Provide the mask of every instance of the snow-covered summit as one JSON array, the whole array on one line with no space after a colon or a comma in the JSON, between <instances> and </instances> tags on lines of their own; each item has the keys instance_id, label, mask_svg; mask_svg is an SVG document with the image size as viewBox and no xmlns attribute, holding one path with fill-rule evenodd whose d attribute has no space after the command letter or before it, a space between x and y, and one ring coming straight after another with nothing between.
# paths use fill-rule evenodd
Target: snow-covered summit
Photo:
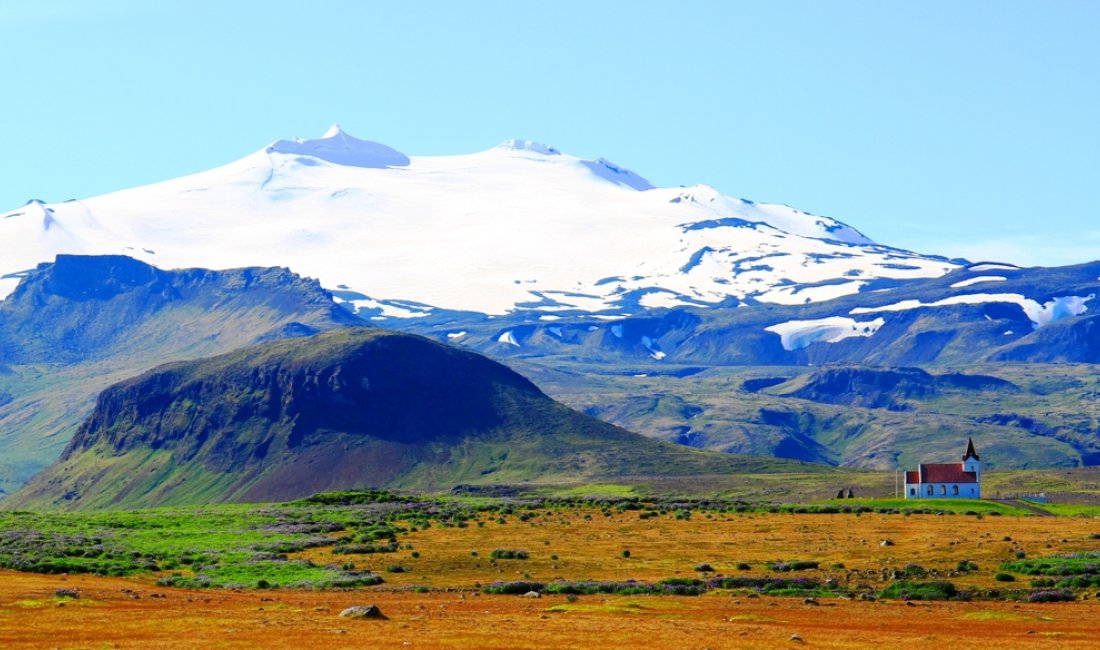
<instances>
[{"instance_id":1,"label":"snow-covered summit","mask_svg":"<svg viewBox=\"0 0 1100 650\"><path fill-rule=\"evenodd\" d=\"M358 139L344 132L338 125L333 124L320 139L277 140L265 150L269 153L274 153L306 156L341 165L366 168L404 167L410 163L408 156L383 144Z\"/></svg>"},{"instance_id":2,"label":"snow-covered summit","mask_svg":"<svg viewBox=\"0 0 1100 650\"><path fill-rule=\"evenodd\" d=\"M509 139L496 146L495 149L507 151L528 151L545 155L559 155L562 153L551 146L538 142L530 140L514 139Z\"/></svg>"},{"instance_id":3,"label":"snow-covered summit","mask_svg":"<svg viewBox=\"0 0 1100 650\"><path fill-rule=\"evenodd\" d=\"M649 307L718 304L730 299L799 304L858 292L881 280L939 276L955 267L946 260L880 246L844 223L784 206L733 198L707 186L660 188L634 172L602 158L586 160L530 140L512 140L481 152L451 156L408 156L383 144L361 140L334 126L322 138L278 141L242 159L205 172L78 201L29 205L0 215L0 237L6 252L0 259L0 298L14 288L19 273L59 254L127 254L162 267L284 266L318 279L341 298L374 313L409 316L440 308L502 314L512 311L630 313Z\"/></svg>"}]
</instances>

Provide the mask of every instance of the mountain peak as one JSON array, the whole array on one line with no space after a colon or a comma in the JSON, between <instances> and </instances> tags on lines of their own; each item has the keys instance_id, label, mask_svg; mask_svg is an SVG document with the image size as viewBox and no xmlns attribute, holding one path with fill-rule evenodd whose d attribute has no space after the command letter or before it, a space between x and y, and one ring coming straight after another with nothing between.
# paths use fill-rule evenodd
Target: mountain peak
<instances>
[{"instance_id":1,"label":"mountain peak","mask_svg":"<svg viewBox=\"0 0 1100 650\"><path fill-rule=\"evenodd\" d=\"M546 155L561 155L560 151L553 147L533 140L517 139L508 139L496 146L495 149L509 151L526 151Z\"/></svg>"},{"instance_id":2,"label":"mountain peak","mask_svg":"<svg viewBox=\"0 0 1100 650\"><path fill-rule=\"evenodd\" d=\"M319 139L278 140L268 147L265 152L301 156L317 159L338 165L376 169L407 166L411 163L408 156L392 148L380 143L358 139L342 130L338 124L333 124Z\"/></svg>"}]
</instances>

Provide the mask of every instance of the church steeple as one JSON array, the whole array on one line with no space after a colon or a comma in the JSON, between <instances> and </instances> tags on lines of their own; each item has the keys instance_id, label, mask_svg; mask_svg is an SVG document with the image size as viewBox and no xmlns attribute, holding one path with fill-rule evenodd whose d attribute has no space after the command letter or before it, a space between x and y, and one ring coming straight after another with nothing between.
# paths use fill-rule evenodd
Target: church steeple
<instances>
[{"instance_id":1,"label":"church steeple","mask_svg":"<svg viewBox=\"0 0 1100 650\"><path fill-rule=\"evenodd\" d=\"M968 443L966 451L962 459L964 462L971 458L975 460L981 460L975 450L974 444L972 438L968 438Z\"/></svg>"}]
</instances>

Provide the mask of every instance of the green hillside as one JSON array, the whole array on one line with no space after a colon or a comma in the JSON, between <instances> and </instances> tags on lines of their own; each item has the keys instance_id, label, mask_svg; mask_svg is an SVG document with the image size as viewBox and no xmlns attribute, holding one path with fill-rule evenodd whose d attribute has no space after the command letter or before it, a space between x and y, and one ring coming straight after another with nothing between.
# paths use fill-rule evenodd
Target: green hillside
<instances>
[{"instance_id":1,"label":"green hillside","mask_svg":"<svg viewBox=\"0 0 1100 650\"><path fill-rule=\"evenodd\" d=\"M364 328L346 328L309 337L263 344L207 359L166 365L106 389L59 461L5 501L5 507L70 509L292 499L324 490L381 487L439 490L462 484L563 484L596 481L624 482L663 477L719 475L791 470L813 474L832 470L771 459L702 452L649 439L576 412L548 398L529 381L504 366L473 353L411 335Z\"/></svg>"}]
</instances>

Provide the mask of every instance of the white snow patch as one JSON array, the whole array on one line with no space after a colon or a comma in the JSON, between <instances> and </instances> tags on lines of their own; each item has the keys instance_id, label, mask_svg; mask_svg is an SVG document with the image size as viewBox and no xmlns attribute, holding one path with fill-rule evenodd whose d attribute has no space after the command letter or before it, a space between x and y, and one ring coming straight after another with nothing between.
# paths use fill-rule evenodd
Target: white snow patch
<instances>
[{"instance_id":1,"label":"white snow patch","mask_svg":"<svg viewBox=\"0 0 1100 650\"><path fill-rule=\"evenodd\" d=\"M978 276L951 284L949 288L962 288L976 284L987 282L1007 281L1007 278L1000 276Z\"/></svg>"},{"instance_id":2,"label":"white snow patch","mask_svg":"<svg viewBox=\"0 0 1100 650\"><path fill-rule=\"evenodd\" d=\"M786 305L794 305L831 300L840 297L857 293L867 283L859 280L850 282L813 287L787 286L765 293L757 298L764 302Z\"/></svg>"},{"instance_id":3,"label":"white snow patch","mask_svg":"<svg viewBox=\"0 0 1100 650\"><path fill-rule=\"evenodd\" d=\"M637 302L642 306L648 308L671 308L679 306L691 305L695 304L693 301L687 300L679 294L667 291L653 291L643 295Z\"/></svg>"},{"instance_id":4,"label":"white snow patch","mask_svg":"<svg viewBox=\"0 0 1100 650\"><path fill-rule=\"evenodd\" d=\"M1017 294L970 294L955 296L930 303L924 303L918 300L907 300L881 307L867 308L853 308L849 313L853 315L892 311L902 311L920 308L966 304L1009 303L1019 305L1036 329L1067 317L1080 315L1087 310L1086 302L1094 298L1094 293L1087 296L1069 296L1057 297L1041 305L1036 301Z\"/></svg>"},{"instance_id":5,"label":"white snow patch","mask_svg":"<svg viewBox=\"0 0 1100 650\"><path fill-rule=\"evenodd\" d=\"M643 335L641 338L641 342L646 349L650 352L650 356L656 360L662 360L667 356L666 353L658 349L656 343L648 336Z\"/></svg>"},{"instance_id":6,"label":"white snow patch","mask_svg":"<svg viewBox=\"0 0 1100 650\"><path fill-rule=\"evenodd\" d=\"M430 310L420 310L408 307L399 306L369 298L362 299L344 300L334 296L334 302L351 304L354 307L353 312L357 314L363 309L376 310L380 310L380 315L372 318L376 320L387 318L421 318L430 315Z\"/></svg>"},{"instance_id":7,"label":"white snow patch","mask_svg":"<svg viewBox=\"0 0 1100 650\"><path fill-rule=\"evenodd\" d=\"M16 277L17 278L0 278L0 300L4 299L13 292L20 282L20 278Z\"/></svg>"},{"instance_id":8,"label":"white snow patch","mask_svg":"<svg viewBox=\"0 0 1100 650\"><path fill-rule=\"evenodd\" d=\"M510 330L504 332L498 337L497 341L500 343L520 347L520 345L517 341L512 331Z\"/></svg>"},{"instance_id":9,"label":"white snow patch","mask_svg":"<svg viewBox=\"0 0 1100 650\"><path fill-rule=\"evenodd\" d=\"M851 337L870 337L886 322L881 317L870 321L861 322L845 317L829 317L823 319L804 321L790 321L766 327L765 330L780 335L782 347L789 351L804 348L813 343L821 342L832 343Z\"/></svg>"},{"instance_id":10,"label":"white snow patch","mask_svg":"<svg viewBox=\"0 0 1100 650\"><path fill-rule=\"evenodd\" d=\"M1006 270L1012 271L1021 268L1014 265L1008 264L986 263L978 264L967 267L967 271L980 272Z\"/></svg>"},{"instance_id":11,"label":"white snow patch","mask_svg":"<svg viewBox=\"0 0 1100 650\"><path fill-rule=\"evenodd\" d=\"M449 340L457 340L462 338L467 335L467 331L460 331L456 332L451 332L446 335Z\"/></svg>"},{"instance_id":12,"label":"white snow patch","mask_svg":"<svg viewBox=\"0 0 1100 650\"><path fill-rule=\"evenodd\" d=\"M613 335L618 338L622 338L623 334L623 326L619 324L615 324L617 325L612 325L610 329Z\"/></svg>"},{"instance_id":13,"label":"white snow patch","mask_svg":"<svg viewBox=\"0 0 1100 650\"><path fill-rule=\"evenodd\" d=\"M562 328L558 326L552 326L547 328L550 333L556 337L561 338L562 336Z\"/></svg>"}]
</instances>

